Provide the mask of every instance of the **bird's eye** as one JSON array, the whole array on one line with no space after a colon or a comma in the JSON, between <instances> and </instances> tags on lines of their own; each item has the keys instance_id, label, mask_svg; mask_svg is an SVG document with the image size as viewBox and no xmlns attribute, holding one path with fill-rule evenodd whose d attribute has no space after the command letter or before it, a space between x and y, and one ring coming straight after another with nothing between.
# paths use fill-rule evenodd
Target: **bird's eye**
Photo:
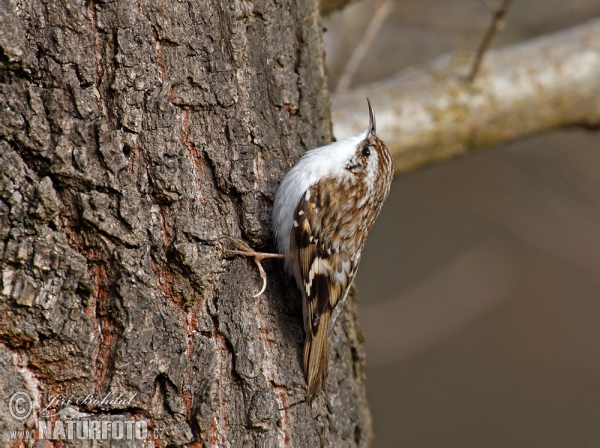
<instances>
[{"instance_id":1,"label":"bird's eye","mask_svg":"<svg viewBox=\"0 0 600 448\"><path fill-rule=\"evenodd\" d=\"M361 152L362 156L366 157L366 158L370 156L371 152L369 148L369 147L364 146Z\"/></svg>"}]
</instances>

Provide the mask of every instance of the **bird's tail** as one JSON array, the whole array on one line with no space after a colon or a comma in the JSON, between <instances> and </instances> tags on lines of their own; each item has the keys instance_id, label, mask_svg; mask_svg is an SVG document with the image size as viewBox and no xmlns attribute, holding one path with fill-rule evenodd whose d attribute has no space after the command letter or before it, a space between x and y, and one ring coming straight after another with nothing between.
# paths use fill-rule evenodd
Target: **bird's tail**
<instances>
[{"instance_id":1,"label":"bird's tail","mask_svg":"<svg viewBox=\"0 0 600 448\"><path fill-rule=\"evenodd\" d=\"M323 313L320 317L317 332L313 335L310 330L307 332L304 350L304 371L307 383L307 400L310 405L316 396L323 388L327 374L328 367L330 343L328 336L328 330L330 317L330 313Z\"/></svg>"}]
</instances>

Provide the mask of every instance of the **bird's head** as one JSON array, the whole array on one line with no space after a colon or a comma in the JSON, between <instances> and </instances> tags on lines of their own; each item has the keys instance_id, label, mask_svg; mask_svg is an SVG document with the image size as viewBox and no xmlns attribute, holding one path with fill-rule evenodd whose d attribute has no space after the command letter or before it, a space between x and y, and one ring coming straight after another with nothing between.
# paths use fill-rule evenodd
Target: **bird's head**
<instances>
[{"instance_id":1,"label":"bird's head","mask_svg":"<svg viewBox=\"0 0 600 448\"><path fill-rule=\"evenodd\" d=\"M374 109L369 99L367 98L369 109L369 123L365 136L355 146L350 159L347 164L346 169L358 177L362 177L367 184L375 184L379 178L391 176L393 169L393 163L392 158L386 145L376 134L376 123Z\"/></svg>"}]
</instances>

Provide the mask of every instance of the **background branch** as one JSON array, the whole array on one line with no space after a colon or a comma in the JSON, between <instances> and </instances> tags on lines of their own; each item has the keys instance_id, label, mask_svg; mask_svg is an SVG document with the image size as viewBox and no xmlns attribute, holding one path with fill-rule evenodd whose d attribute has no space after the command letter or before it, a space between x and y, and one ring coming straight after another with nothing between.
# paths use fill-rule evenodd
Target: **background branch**
<instances>
[{"instance_id":1,"label":"background branch","mask_svg":"<svg viewBox=\"0 0 600 448\"><path fill-rule=\"evenodd\" d=\"M375 7L374 14L363 35L347 63L337 85L336 94L341 94L349 89L352 79L368 50L375 39L381 27L392 10L394 6L392 0L387 0L383 3Z\"/></svg>"},{"instance_id":2,"label":"background branch","mask_svg":"<svg viewBox=\"0 0 600 448\"><path fill-rule=\"evenodd\" d=\"M600 18L582 25L500 50L490 51L476 80L472 84L464 81L469 60L453 55L443 56L425 68L404 71L392 78L331 97L335 136L351 135L363 130L366 110L365 97L369 96L376 108L378 125L394 156L396 173L408 171L480 148L517 139L554 128L570 126L598 126L600 121Z\"/></svg>"},{"instance_id":3,"label":"background branch","mask_svg":"<svg viewBox=\"0 0 600 448\"><path fill-rule=\"evenodd\" d=\"M489 47L495 35L503 26L503 20L513 0L504 0L501 6L493 10L493 14L491 22L479 46L470 72L468 78L470 82L473 82L480 68L485 53Z\"/></svg>"}]
</instances>

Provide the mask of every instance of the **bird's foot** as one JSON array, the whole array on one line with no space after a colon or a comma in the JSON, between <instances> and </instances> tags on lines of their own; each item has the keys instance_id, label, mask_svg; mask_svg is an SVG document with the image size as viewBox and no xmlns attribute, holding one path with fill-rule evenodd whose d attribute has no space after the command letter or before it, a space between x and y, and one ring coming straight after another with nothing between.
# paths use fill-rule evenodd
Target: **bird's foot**
<instances>
[{"instance_id":1,"label":"bird's foot","mask_svg":"<svg viewBox=\"0 0 600 448\"><path fill-rule=\"evenodd\" d=\"M223 238L228 240L234 244L239 250L234 250L224 249L225 253L233 255L239 255L253 258L259 270L260 276L263 281L263 284L261 290L253 296L255 298L259 296L265 291L267 284L267 275L260 261L267 258L284 258L284 254L278 254L257 252L250 247L247 243L240 239L224 236Z\"/></svg>"}]
</instances>

